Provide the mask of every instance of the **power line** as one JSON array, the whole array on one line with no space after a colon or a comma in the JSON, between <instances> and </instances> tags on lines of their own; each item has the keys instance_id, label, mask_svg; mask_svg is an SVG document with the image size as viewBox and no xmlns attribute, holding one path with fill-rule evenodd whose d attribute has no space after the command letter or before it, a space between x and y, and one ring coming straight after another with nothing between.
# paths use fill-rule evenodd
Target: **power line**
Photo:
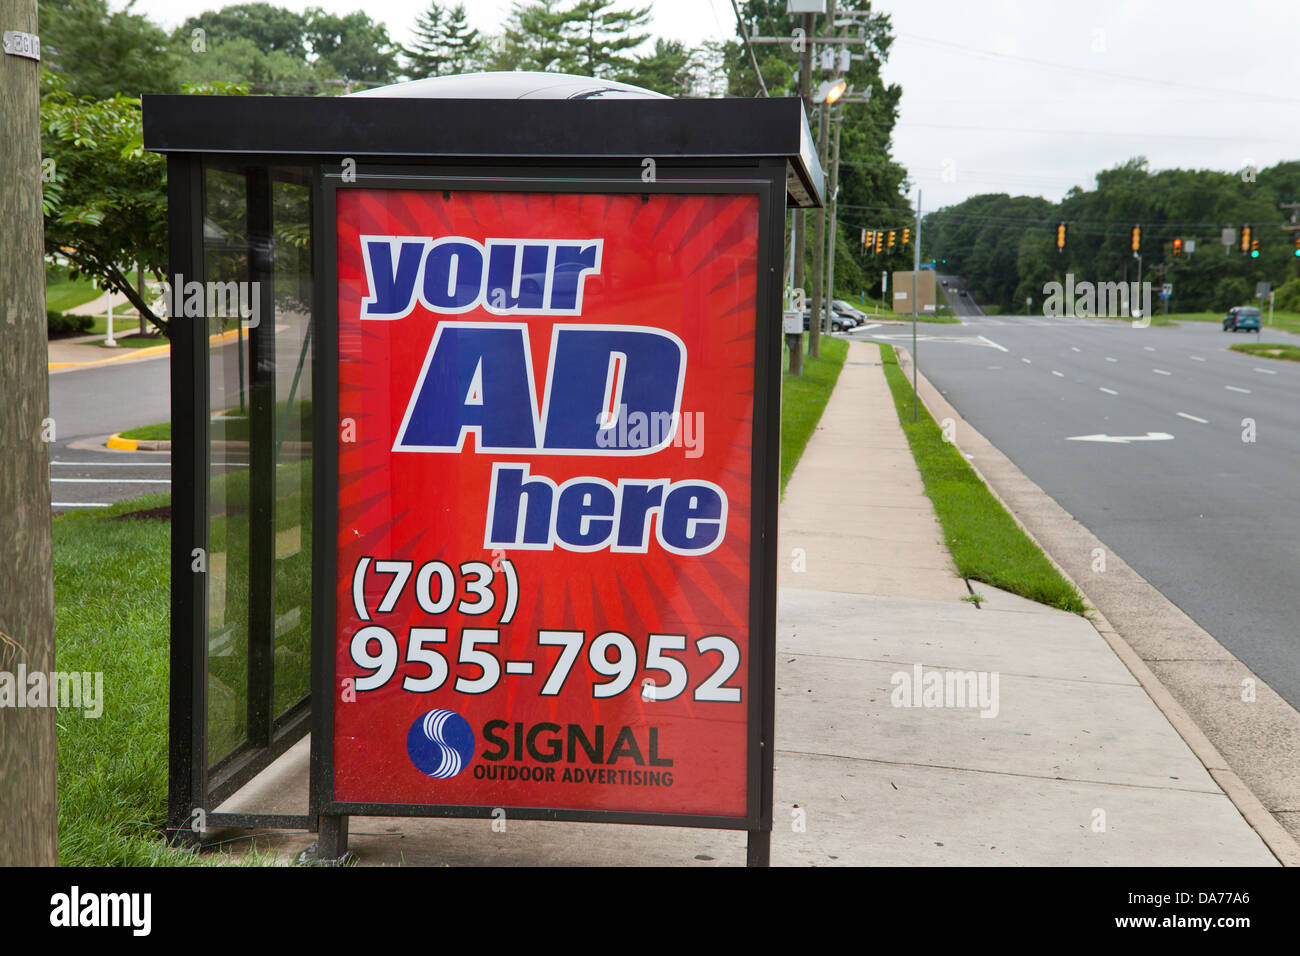
<instances>
[{"instance_id":1,"label":"power line","mask_svg":"<svg viewBox=\"0 0 1300 956\"><path fill-rule=\"evenodd\" d=\"M731 0L740 32L754 68L762 92L765 97L770 96L758 65L755 53L736 0Z\"/></svg>"}]
</instances>

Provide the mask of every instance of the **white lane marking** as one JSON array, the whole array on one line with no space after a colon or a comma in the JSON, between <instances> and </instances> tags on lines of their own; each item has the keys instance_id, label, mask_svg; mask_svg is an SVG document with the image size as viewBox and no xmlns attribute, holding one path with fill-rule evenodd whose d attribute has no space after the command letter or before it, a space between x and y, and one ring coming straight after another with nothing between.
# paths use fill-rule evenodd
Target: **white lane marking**
<instances>
[{"instance_id":1,"label":"white lane marking","mask_svg":"<svg viewBox=\"0 0 1300 956\"><path fill-rule=\"evenodd\" d=\"M1168 376L1172 374L1171 372L1156 368L1152 368L1153 373L1154 373Z\"/></svg>"},{"instance_id":2,"label":"white lane marking","mask_svg":"<svg viewBox=\"0 0 1300 956\"><path fill-rule=\"evenodd\" d=\"M1079 348L1071 346L1071 350L1075 352L1082 352Z\"/></svg>"},{"instance_id":3,"label":"white lane marking","mask_svg":"<svg viewBox=\"0 0 1300 956\"><path fill-rule=\"evenodd\" d=\"M877 323L869 325L864 326L858 331L864 331L880 327L882 323Z\"/></svg>"},{"instance_id":4,"label":"white lane marking","mask_svg":"<svg viewBox=\"0 0 1300 956\"><path fill-rule=\"evenodd\" d=\"M1171 440L1175 437L1170 433L1156 432L1149 432L1141 436L1110 436L1103 433L1090 435L1069 437L1065 440L1080 441L1087 441L1125 444L1136 441L1154 441Z\"/></svg>"},{"instance_id":5,"label":"white lane marking","mask_svg":"<svg viewBox=\"0 0 1300 956\"><path fill-rule=\"evenodd\" d=\"M1005 353L1009 351L1008 349L980 334L979 338L989 345Z\"/></svg>"},{"instance_id":6,"label":"white lane marking","mask_svg":"<svg viewBox=\"0 0 1300 956\"><path fill-rule=\"evenodd\" d=\"M1030 359L1028 358L1022 357L1021 361L1027 364L1032 364Z\"/></svg>"},{"instance_id":7,"label":"white lane marking","mask_svg":"<svg viewBox=\"0 0 1300 956\"><path fill-rule=\"evenodd\" d=\"M1152 347L1148 346L1144 346L1144 349L1148 351L1154 351L1156 350Z\"/></svg>"},{"instance_id":8,"label":"white lane marking","mask_svg":"<svg viewBox=\"0 0 1300 956\"><path fill-rule=\"evenodd\" d=\"M1206 359L1202 357L1198 356L1190 356L1191 360L1204 362Z\"/></svg>"},{"instance_id":9,"label":"white lane marking","mask_svg":"<svg viewBox=\"0 0 1300 956\"><path fill-rule=\"evenodd\" d=\"M1105 360L1109 362L1116 363L1118 360L1112 357L1106 355Z\"/></svg>"},{"instance_id":10,"label":"white lane marking","mask_svg":"<svg viewBox=\"0 0 1300 956\"><path fill-rule=\"evenodd\" d=\"M1277 374L1276 370L1272 370L1255 367L1254 371L1265 374L1273 375Z\"/></svg>"},{"instance_id":11,"label":"white lane marking","mask_svg":"<svg viewBox=\"0 0 1300 956\"><path fill-rule=\"evenodd\" d=\"M1060 373L1060 372L1056 370L1052 370L1051 374L1058 377L1064 377L1063 373Z\"/></svg>"},{"instance_id":12,"label":"white lane marking","mask_svg":"<svg viewBox=\"0 0 1300 956\"><path fill-rule=\"evenodd\" d=\"M1116 391L1105 387L1099 387L1099 390L1103 392L1114 396L1120 394Z\"/></svg>"},{"instance_id":13,"label":"white lane marking","mask_svg":"<svg viewBox=\"0 0 1300 956\"><path fill-rule=\"evenodd\" d=\"M170 479L129 479L87 478L51 478L51 483L99 483L122 484L171 484Z\"/></svg>"},{"instance_id":14,"label":"white lane marking","mask_svg":"<svg viewBox=\"0 0 1300 956\"><path fill-rule=\"evenodd\" d=\"M89 508L99 508L110 507L109 503L85 503L51 502L51 507L60 508L82 507Z\"/></svg>"},{"instance_id":15,"label":"white lane marking","mask_svg":"<svg viewBox=\"0 0 1300 956\"><path fill-rule=\"evenodd\" d=\"M1199 423L1208 424L1208 420L1201 418L1180 411L1175 414L1181 417Z\"/></svg>"},{"instance_id":16,"label":"white lane marking","mask_svg":"<svg viewBox=\"0 0 1300 956\"><path fill-rule=\"evenodd\" d=\"M170 467L170 462L141 462L119 461L90 462L53 460L50 464L78 467L120 466L127 467Z\"/></svg>"},{"instance_id":17,"label":"white lane marking","mask_svg":"<svg viewBox=\"0 0 1300 956\"><path fill-rule=\"evenodd\" d=\"M1225 389L1230 390L1236 392L1247 394L1251 394L1251 390L1249 389L1228 385L1224 385Z\"/></svg>"}]
</instances>

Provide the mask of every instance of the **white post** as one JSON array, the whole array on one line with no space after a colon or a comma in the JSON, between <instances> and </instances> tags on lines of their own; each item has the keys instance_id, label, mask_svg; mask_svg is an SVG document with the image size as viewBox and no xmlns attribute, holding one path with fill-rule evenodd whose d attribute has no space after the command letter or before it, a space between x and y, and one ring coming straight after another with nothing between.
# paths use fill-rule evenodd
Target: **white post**
<instances>
[{"instance_id":1,"label":"white post","mask_svg":"<svg viewBox=\"0 0 1300 956\"><path fill-rule=\"evenodd\" d=\"M107 306L107 335L103 345L106 347L118 347L114 338L113 319L112 288L110 287L106 290Z\"/></svg>"},{"instance_id":2,"label":"white post","mask_svg":"<svg viewBox=\"0 0 1300 956\"><path fill-rule=\"evenodd\" d=\"M1268 323L1271 327L1273 315L1274 292L1270 289L1269 297L1269 301L1270 305Z\"/></svg>"}]
</instances>

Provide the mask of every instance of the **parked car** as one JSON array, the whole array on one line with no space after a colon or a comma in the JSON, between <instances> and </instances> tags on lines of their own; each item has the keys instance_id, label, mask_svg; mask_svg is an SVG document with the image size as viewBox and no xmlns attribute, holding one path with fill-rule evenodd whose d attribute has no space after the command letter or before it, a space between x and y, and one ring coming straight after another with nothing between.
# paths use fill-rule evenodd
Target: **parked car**
<instances>
[{"instance_id":1,"label":"parked car","mask_svg":"<svg viewBox=\"0 0 1300 956\"><path fill-rule=\"evenodd\" d=\"M856 320L843 316L832 310L831 319L831 325L832 331L839 332L849 331L857 325ZM811 309L805 309L804 314L804 327L805 331L809 330L811 325Z\"/></svg>"},{"instance_id":2,"label":"parked car","mask_svg":"<svg viewBox=\"0 0 1300 956\"><path fill-rule=\"evenodd\" d=\"M832 307L834 311L844 317L852 319L856 325L864 324L868 318L866 314L854 306L844 300L835 299L832 303Z\"/></svg>"},{"instance_id":3,"label":"parked car","mask_svg":"<svg viewBox=\"0 0 1300 956\"><path fill-rule=\"evenodd\" d=\"M1254 331L1258 332L1261 328L1261 311L1255 307L1232 307L1225 316L1222 321L1224 331L1230 331L1235 332L1239 330Z\"/></svg>"}]
</instances>

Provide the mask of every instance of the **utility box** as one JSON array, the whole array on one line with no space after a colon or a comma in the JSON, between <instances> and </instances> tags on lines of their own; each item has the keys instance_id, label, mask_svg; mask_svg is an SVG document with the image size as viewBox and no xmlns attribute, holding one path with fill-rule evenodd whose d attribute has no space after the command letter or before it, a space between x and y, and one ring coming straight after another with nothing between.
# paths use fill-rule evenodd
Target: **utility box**
<instances>
[{"instance_id":1,"label":"utility box","mask_svg":"<svg viewBox=\"0 0 1300 956\"><path fill-rule=\"evenodd\" d=\"M935 313L938 302L936 276L933 270L921 270L915 273L916 279L915 295L917 300L916 313L922 316ZM913 291L913 271L895 271L892 276L893 297L892 299L894 313L912 315L914 310L912 299Z\"/></svg>"},{"instance_id":2,"label":"utility box","mask_svg":"<svg viewBox=\"0 0 1300 956\"><path fill-rule=\"evenodd\" d=\"M214 827L319 829L319 860L343 857L350 815L510 818L708 827L748 831L750 864L767 863L771 826L783 251L786 205L820 206L824 182L799 99L676 100L631 86L583 77L517 72L431 78L344 97L144 96L144 147L167 155L172 301L173 496L168 836L185 842ZM305 793L286 802L256 783L279 757L301 760ZM204 288L235 289L247 309L205 315Z\"/></svg>"}]
</instances>

